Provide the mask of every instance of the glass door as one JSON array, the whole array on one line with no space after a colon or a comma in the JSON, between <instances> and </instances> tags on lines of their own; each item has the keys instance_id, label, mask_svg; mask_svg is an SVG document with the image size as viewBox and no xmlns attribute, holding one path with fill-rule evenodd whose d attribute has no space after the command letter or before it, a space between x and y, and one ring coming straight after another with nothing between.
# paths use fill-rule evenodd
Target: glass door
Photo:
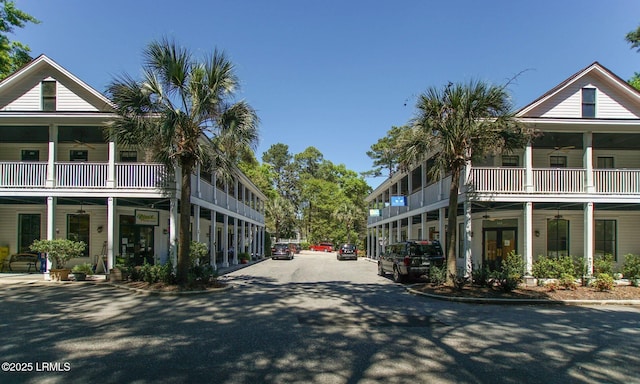
<instances>
[{"instance_id":1,"label":"glass door","mask_svg":"<svg viewBox=\"0 0 640 384\"><path fill-rule=\"evenodd\" d=\"M517 228L491 228L483 230L483 266L487 266L491 270L498 269L501 265L503 259L512 251L517 251L517 246L516 242L517 238Z\"/></svg>"},{"instance_id":2,"label":"glass door","mask_svg":"<svg viewBox=\"0 0 640 384\"><path fill-rule=\"evenodd\" d=\"M154 226L139 225L135 225L135 216L120 216L120 255L126 259L128 264L134 266L138 266L142 265L146 262L150 264L154 264Z\"/></svg>"}]
</instances>

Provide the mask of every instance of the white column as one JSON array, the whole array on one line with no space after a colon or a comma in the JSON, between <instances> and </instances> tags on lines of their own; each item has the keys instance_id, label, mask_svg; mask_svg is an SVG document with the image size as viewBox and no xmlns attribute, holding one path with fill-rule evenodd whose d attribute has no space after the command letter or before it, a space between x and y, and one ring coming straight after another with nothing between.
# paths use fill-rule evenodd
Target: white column
<instances>
[{"instance_id":1,"label":"white column","mask_svg":"<svg viewBox=\"0 0 640 384\"><path fill-rule=\"evenodd\" d=\"M200 206L196 204L194 206L194 216L193 218L194 228L192 236L194 241L200 242L201 229L200 224Z\"/></svg>"},{"instance_id":2,"label":"white column","mask_svg":"<svg viewBox=\"0 0 640 384\"><path fill-rule=\"evenodd\" d=\"M464 201L464 226L465 230L464 237L464 276L471 276L472 270L472 251L471 247L472 241L471 235L472 229L471 208L471 204L468 199ZM457 228L450 228L449 230L453 231L457 231Z\"/></svg>"},{"instance_id":3,"label":"white column","mask_svg":"<svg viewBox=\"0 0 640 384\"><path fill-rule=\"evenodd\" d=\"M524 159L525 175L525 190L529 193L533 192L533 170L532 166L533 162L532 149L532 145L529 140L525 148Z\"/></svg>"},{"instance_id":4,"label":"white column","mask_svg":"<svg viewBox=\"0 0 640 384\"><path fill-rule=\"evenodd\" d=\"M233 229L232 246L234 247L233 258L233 264L236 265L238 264L238 255L239 251L238 240L238 219L234 217L233 220Z\"/></svg>"},{"instance_id":5,"label":"white column","mask_svg":"<svg viewBox=\"0 0 640 384\"><path fill-rule=\"evenodd\" d=\"M587 193L593 193L595 189L594 186L593 163L593 136L592 132L583 132L583 144L584 148L583 155L583 167L586 173L585 178L585 187Z\"/></svg>"},{"instance_id":6,"label":"white column","mask_svg":"<svg viewBox=\"0 0 640 384\"><path fill-rule=\"evenodd\" d=\"M107 264L105 267L108 274L115 264L115 258L114 245L116 245L115 239L116 219L116 206L117 202L115 198L109 197L107 200Z\"/></svg>"},{"instance_id":7,"label":"white column","mask_svg":"<svg viewBox=\"0 0 640 384\"><path fill-rule=\"evenodd\" d=\"M240 233L241 241L240 239L241 248L242 249L238 251L245 252L245 249L247 245L246 242L246 227L247 223L243 220L241 222Z\"/></svg>"},{"instance_id":8,"label":"white column","mask_svg":"<svg viewBox=\"0 0 640 384\"><path fill-rule=\"evenodd\" d=\"M115 188L116 173L115 169L116 155L116 143L113 141L108 141L108 171L106 185L107 188Z\"/></svg>"},{"instance_id":9,"label":"white column","mask_svg":"<svg viewBox=\"0 0 640 384\"><path fill-rule=\"evenodd\" d=\"M397 241L402 241L401 229L402 221L403 220L399 219L396 221L397 223L396 235Z\"/></svg>"},{"instance_id":10,"label":"white column","mask_svg":"<svg viewBox=\"0 0 640 384\"><path fill-rule=\"evenodd\" d=\"M197 162L195 169L195 174L196 186L195 196L199 198L201 198L201 164ZM192 177L194 176L193 174Z\"/></svg>"},{"instance_id":11,"label":"white column","mask_svg":"<svg viewBox=\"0 0 640 384\"><path fill-rule=\"evenodd\" d=\"M48 157L46 188L53 188L55 185L56 174L55 171L55 163L57 146L58 136L58 126L53 124L52 123L49 127Z\"/></svg>"},{"instance_id":12,"label":"white column","mask_svg":"<svg viewBox=\"0 0 640 384\"><path fill-rule=\"evenodd\" d=\"M524 244L525 272L526 276L532 276L533 252L533 216L532 218L533 202L525 202L524 205Z\"/></svg>"},{"instance_id":13,"label":"white column","mask_svg":"<svg viewBox=\"0 0 640 384\"><path fill-rule=\"evenodd\" d=\"M222 245L223 261L222 263L224 268L229 267L228 252L228 217L225 213L225 215L223 215L223 221L222 240L223 244Z\"/></svg>"},{"instance_id":14,"label":"white column","mask_svg":"<svg viewBox=\"0 0 640 384\"><path fill-rule=\"evenodd\" d=\"M589 202L584 205L584 247L584 255L587 271L587 275L591 276L593 273L594 245L594 207L593 202Z\"/></svg>"},{"instance_id":15,"label":"white column","mask_svg":"<svg viewBox=\"0 0 640 384\"><path fill-rule=\"evenodd\" d=\"M421 239L427 239L427 214L428 213L424 212L422 213L421 214L421 224L420 222L421 228Z\"/></svg>"},{"instance_id":16,"label":"white column","mask_svg":"<svg viewBox=\"0 0 640 384\"><path fill-rule=\"evenodd\" d=\"M211 228L210 230L209 249L210 264L214 268L212 269L217 270L216 254L217 250L216 237L217 233L216 222L216 216L217 216L215 211L211 210L210 213L210 218ZM214 187L215 190L215 184Z\"/></svg>"},{"instance_id":17,"label":"white column","mask_svg":"<svg viewBox=\"0 0 640 384\"><path fill-rule=\"evenodd\" d=\"M174 267L177 267L177 260L178 228L178 200L175 196L170 199L169 218L169 259Z\"/></svg>"},{"instance_id":18,"label":"white column","mask_svg":"<svg viewBox=\"0 0 640 384\"><path fill-rule=\"evenodd\" d=\"M438 223L439 239L444 255L447 255L446 246L447 248L446 235L446 208L443 207L439 209Z\"/></svg>"},{"instance_id":19,"label":"white column","mask_svg":"<svg viewBox=\"0 0 640 384\"><path fill-rule=\"evenodd\" d=\"M55 239L56 230L55 227L55 207L57 202L57 198L49 196L47 199L47 240L51 240ZM44 276L43 275L44 280L50 280L51 259L47 258L46 269Z\"/></svg>"}]
</instances>

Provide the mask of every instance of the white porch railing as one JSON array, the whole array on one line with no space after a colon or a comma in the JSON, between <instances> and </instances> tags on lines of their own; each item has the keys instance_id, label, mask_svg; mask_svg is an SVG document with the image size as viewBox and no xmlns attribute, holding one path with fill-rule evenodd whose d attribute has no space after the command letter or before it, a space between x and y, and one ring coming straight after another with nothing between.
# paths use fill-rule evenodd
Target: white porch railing
<instances>
[{"instance_id":1,"label":"white porch railing","mask_svg":"<svg viewBox=\"0 0 640 384\"><path fill-rule=\"evenodd\" d=\"M500 193L520 193L524 191L525 168L474 168L471 169L470 182L472 186L472 190L478 192L488 192L488 191Z\"/></svg>"},{"instance_id":2,"label":"white porch railing","mask_svg":"<svg viewBox=\"0 0 640 384\"><path fill-rule=\"evenodd\" d=\"M470 182L470 187L474 192L489 193L526 193L526 169L522 168L495 168L475 167L471 169ZM532 170L532 179L530 183L532 187L531 193L545 194L550 193L586 193L586 188L585 182L586 178L586 170L582 169L568 169L564 168L560 169L543 169L537 168ZM640 193L640 189L635 191L630 193Z\"/></svg>"},{"instance_id":3,"label":"white porch railing","mask_svg":"<svg viewBox=\"0 0 640 384\"><path fill-rule=\"evenodd\" d=\"M153 189L162 187L166 181L164 177L165 167L160 164L144 164L131 163L127 164L116 164L116 188L149 188Z\"/></svg>"},{"instance_id":4,"label":"white porch railing","mask_svg":"<svg viewBox=\"0 0 640 384\"><path fill-rule=\"evenodd\" d=\"M86 162L76 163L59 163L61 162L55 164L56 174L56 185L60 187L72 187L95 188L102 188L106 187L108 171L108 164L104 163L90 163Z\"/></svg>"},{"instance_id":5,"label":"white porch railing","mask_svg":"<svg viewBox=\"0 0 640 384\"><path fill-rule=\"evenodd\" d=\"M640 190L640 170L597 169L599 170L594 170L594 184L596 193L615 194L637 194Z\"/></svg>"},{"instance_id":6,"label":"white porch railing","mask_svg":"<svg viewBox=\"0 0 640 384\"><path fill-rule=\"evenodd\" d=\"M0 187L27 188L44 187L46 183L47 171L47 162L0 162Z\"/></svg>"}]
</instances>

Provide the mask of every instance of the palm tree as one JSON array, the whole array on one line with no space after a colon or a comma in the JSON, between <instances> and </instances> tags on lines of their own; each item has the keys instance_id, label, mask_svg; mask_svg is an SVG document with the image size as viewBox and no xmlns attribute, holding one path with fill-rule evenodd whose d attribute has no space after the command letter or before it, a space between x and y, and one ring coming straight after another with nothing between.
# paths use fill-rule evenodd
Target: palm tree
<instances>
[{"instance_id":1,"label":"palm tree","mask_svg":"<svg viewBox=\"0 0 640 384\"><path fill-rule=\"evenodd\" d=\"M125 74L110 82L107 91L113 101L118 117L109 128L107 133L111 139L120 144L144 150L169 169L181 168L180 212L177 273L178 284L186 283L189 266L191 194L191 176L196 164L201 164L225 180L230 179L237 159L249 148L253 148L257 139L258 118L253 108L243 101L234 101L234 95L239 85L239 80L234 73L234 66L221 51L215 50L211 56L199 61L194 59L189 51L166 39L149 44L144 51L143 78L139 81Z\"/></svg>"},{"instance_id":2,"label":"palm tree","mask_svg":"<svg viewBox=\"0 0 640 384\"><path fill-rule=\"evenodd\" d=\"M347 239L347 243L352 243L350 236L351 229L356 221L360 214L358 208L354 203L349 200L345 200L339 204L333 213L333 217L339 222L344 223L346 231Z\"/></svg>"},{"instance_id":3,"label":"palm tree","mask_svg":"<svg viewBox=\"0 0 640 384\"><path fill-rule=\"evenodd\" d=\"M515 149L524 147L533 134L513 118L512 105L504 86L493 86L476 80L465 84L449 84L442 89L432 87L419 96L416 106L417 112L411 123L411 127L399 141L399 145L403 150L401 165L406 168L425 158L426 154L437 153L434 163L429 172L436 177L440 177L442 170L451 171L451 178L447 223L449 232L446 238L447 260L447 281L451 283L456 273L456 257L455 253L457 220L458 195L461 172L470 162L491 153L508 152Z\"/></svg>"},{"instance_id":4,"label":"palm tree","mask_svg":"<svg viewBox=\"0 0 640 384\"><path fill-rule=\"evenodd\" d=\"M265 205L265 212L269 220L276 237L276 242L280 241L280 235L283 229L291 228L294 224L295 212L294 206L290 201L279 195L276 195L276 197L268 200Z\"/></svg>"}]
</instances>

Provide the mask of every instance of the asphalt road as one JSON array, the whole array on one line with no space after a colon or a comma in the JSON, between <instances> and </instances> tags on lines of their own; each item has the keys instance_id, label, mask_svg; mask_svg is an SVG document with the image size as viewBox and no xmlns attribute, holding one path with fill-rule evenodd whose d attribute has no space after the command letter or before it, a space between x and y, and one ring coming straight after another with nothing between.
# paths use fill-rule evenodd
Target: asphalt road
<instances>
[{"instance_id":1,"label":"asphalt road","mask_svg":"<svg viewBox=\"0 0 640 384\"><path fill-rule=\"evenodd\" d=\"M366 261L337 261L333 253L305 252L291 260L266 260L221 277L235 288L223 293L182 296L145 295L94 284L25 283L0 285L0 355L7 368L20 368L29 372L0 372L0 383L134 383L468 383L640 383L640 307L508 306L453 303L411 295L401 286L376 274L376 264Z\"/></svg>"}]
</instances>

